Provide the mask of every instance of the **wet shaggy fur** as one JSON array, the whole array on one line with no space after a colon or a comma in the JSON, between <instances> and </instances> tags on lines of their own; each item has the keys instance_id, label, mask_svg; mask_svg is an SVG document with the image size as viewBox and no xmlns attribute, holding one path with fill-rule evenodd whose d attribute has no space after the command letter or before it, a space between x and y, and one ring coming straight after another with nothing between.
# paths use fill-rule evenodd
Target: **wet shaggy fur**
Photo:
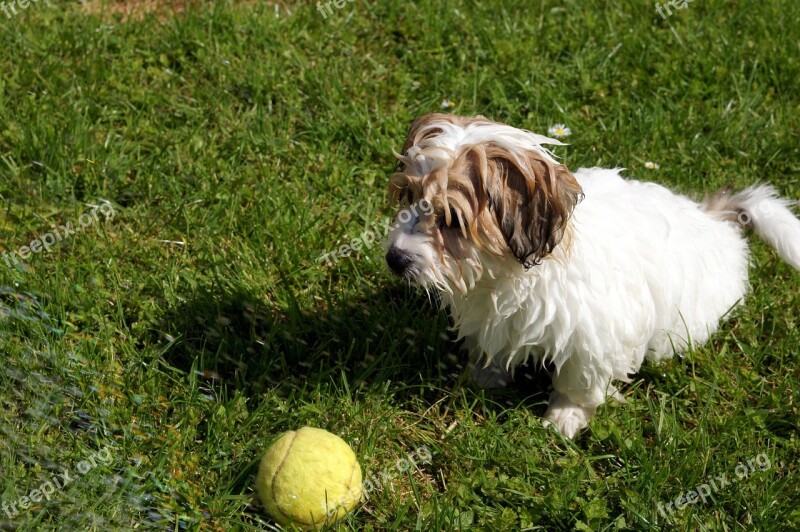
<instances>
[{"instance_id":1,"label":"wet shaggy fur","mask_svg":"<svg viewBox=\"0 0 800 532\"><path fill-rule=\"evenodd\" d=\"M431 212L398 224L388 237L387 248L395 260L389 263L396 273L426 289L438 291L473 359L482 361L474 377L484 385L505 384L516 365L530 360L552 364L553 391L545 418L570 438L583 428L609 395L621 399L613 383L637 372L646 357L655 361L707 340L730 310L742 301L748 289L748 248L741 226L751 226L788 262L800 270L800 222L771 186L754 187L740 193L724 192L698 203L656 184L623 179L620 169L588 168L573 172L555 160L544 144L561 144L556 140L479 117L469 118L434 113L414 122L399 158L402 169L390 179L390 196L404 207L426 200L434 206Z\"/></svg>"}]
</instances>

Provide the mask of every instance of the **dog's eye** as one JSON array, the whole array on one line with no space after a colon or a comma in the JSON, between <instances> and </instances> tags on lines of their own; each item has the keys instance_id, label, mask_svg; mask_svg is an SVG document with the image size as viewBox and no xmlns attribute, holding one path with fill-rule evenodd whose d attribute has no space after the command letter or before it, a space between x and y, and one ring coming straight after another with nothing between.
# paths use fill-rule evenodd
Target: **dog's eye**
<instances>
[{"instance_id":1,"label":"dog's eye","mask_svg":"<svg viewBox=\"0 0 800 532\"><path fill-rule=\"evenodd\" d=\"M439 215L438 223L440 228L446 227L457 230L462 231L462 224L460 219L455 209L450 208L450 223L448 226L446 222L446 217L443 213Z\"/></svg>"}]
</instances>

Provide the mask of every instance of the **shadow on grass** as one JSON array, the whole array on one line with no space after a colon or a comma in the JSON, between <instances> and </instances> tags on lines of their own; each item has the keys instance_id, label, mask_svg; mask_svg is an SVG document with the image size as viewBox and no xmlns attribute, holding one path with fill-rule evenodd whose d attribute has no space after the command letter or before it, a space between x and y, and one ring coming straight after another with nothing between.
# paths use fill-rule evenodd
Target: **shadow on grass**
<instances>
[{"instance_id":1,"label":"shadow on grass","mask_svg":"<svg viewBox=\"0 0 800 532\"><path fill-rule=\"evenodd\" d=\"M195 372L199 378L253 395L269 390L288 395L334 382L355 389L363 385L373 388L387 381L403 384L393 391L395 399L402 401L405 395L423 396L432 403L455 390L467 386L469 394L485 394L485 407L499 410L520 406L532 407L538 415L543 413L550 379L543 370L524 365L517 369L514 382L508 389L477 391L468 387L465 375L467 356L450 330L446 315L425 297L405 287L388 287L355 300L329 301L324 310L282 309L259 300L242 290L230 293L201 291L166 315L160 331L161 342L170 342L162 358L166 363L185 372Z\"/></svg>"},{"instance_id":2,"label":"shadow on grass","mask_svg":"<svg viewBox=\"0 0 800 532\"><path fill-rule=\"evenodd\" d=\"M448 349L457 352L447 336L439 334L447 328L446 320L428 301L400 288L384 290L359 300L331 302L322 310L285 309L265 303L242 291L231 293L200 292L165 316L160 333L163 341L170 342L163 359L172 366L253 394L270 389L286 390L318 386L333 379L340 382L343 375L349 387L386 381L427 382L442 377L436 354ZM414 323L426 323L424 330L414 329Z\"/></svg>"}]
</instances>

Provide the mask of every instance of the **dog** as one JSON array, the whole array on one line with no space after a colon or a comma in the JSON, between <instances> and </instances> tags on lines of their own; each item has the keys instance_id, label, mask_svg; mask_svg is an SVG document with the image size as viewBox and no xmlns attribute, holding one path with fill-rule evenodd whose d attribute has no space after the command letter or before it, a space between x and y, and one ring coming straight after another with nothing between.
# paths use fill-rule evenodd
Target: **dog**
<instances>
[{"instance_id":1,"label":"dog","mask_svg":"<svg viewBox=\"0 0 800 532\"><path fill-rule=\"evenodd\" d=\"M385 259L392 271L412 284L438 294L472 359L473 379L483 386L504 386L513 376L514 367L529 361L550 367L553 388L543 423L554 426L564 435L574 439L608 397L624 400L613 384L617 381L629 382L646 358L655 362L707 341L730 310L741 303L748 290L748 244L742 230L749 226L789 264L800 271L800 221L771 185L754 186L736 194L724 189L698 203L657 184L623 179L622 169L584 168L573 173L544 146L561 145L560 141L483 118L434 113L413 122L389 185L390 200L405 212L387 236ZM409 208L426 201L432 208L409 215Z\"/></svg>"}]
</instances>

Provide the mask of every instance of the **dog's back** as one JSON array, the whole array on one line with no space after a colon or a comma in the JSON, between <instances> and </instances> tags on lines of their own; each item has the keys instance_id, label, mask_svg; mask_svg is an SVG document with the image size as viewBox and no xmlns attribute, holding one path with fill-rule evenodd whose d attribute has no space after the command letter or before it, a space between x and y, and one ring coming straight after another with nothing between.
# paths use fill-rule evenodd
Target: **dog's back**
<instances>
[{"instance_id":1,"label":"dog's back","mask_svg":"<svg viewBox=\"0 0 800 532\"><path fill-rule=\"evenodd\" d=\"M622 179L617 170L597 169L580 169L575 174L587 197L576 209L574 215L575 240L573 252L580 255L585 268L592 269L597 259L607 263L601 270L609 280L592 284L592 290L609 291L609 298L636 301L640 311L653 315L640 317L638 321L649 321L648 357L657 360L685 348L689 341L703 343L717 329L720 319L746 294L748 253L747 243L736 224L702 209L700 205L659 185Z\"/></svg>"}]
</instances>

